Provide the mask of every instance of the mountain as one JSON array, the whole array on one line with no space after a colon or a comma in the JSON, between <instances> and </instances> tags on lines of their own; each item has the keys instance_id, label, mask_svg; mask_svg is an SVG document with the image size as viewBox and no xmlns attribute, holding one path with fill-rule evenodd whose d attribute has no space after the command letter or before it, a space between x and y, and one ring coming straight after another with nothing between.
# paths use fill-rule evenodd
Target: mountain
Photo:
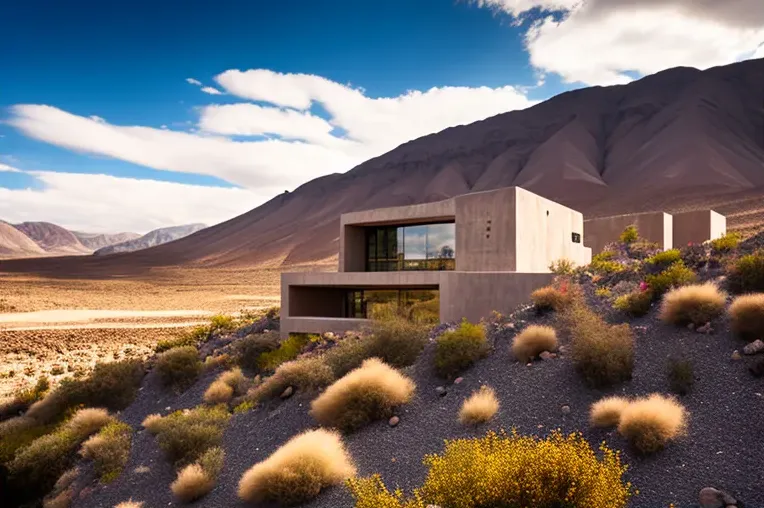
<instances>
[{"instance_id":1,"label":"mountain","mask_svg":"<svg viewBox=\"0 0 764 508\"><path fill-rule=\"evenodd\" d=\"M94 252L95 255L104 255L118 253L131 252L159 245L183 238L205 228L206 224L192 224L180 226L167 227L154 230L142 236L118 243L113 244L99 249Z\"/></svg>"},{"instance_id":2,"label":"mountain","mask_svg":"<svg viewBox=\"0 0 764 508\"><path fill-rule=\"evenodd\" d=\"M587 88L565 93L525 110L510 112L413 140L346 173L319 177L242 215L177 241L120 256L60 259L55 262L20 260L0 263L0 271L30 271L60 274L88 272L93 274L138 273L155 266L201 265L208 266L256 266L265 262L286 265L312 262L336 255L340 214L350 211L439 200L461 193L517 185L577 209L589 217L628 212L659 210L674 211L711 207L727 215L730 228L751 230L764 224L764 58L705 70L674 68L625 85Z\"/></svg>"},{"instance_id":3,"label":"mountain","mask_svg":"<svg viewBox=\"0 0 764 508\"><path fill-rule=\"evenodd\" d=\"M111 234L88 233L75 231L72 232L84 246L93 251L112 245L136 239L142 236L136 233L127 232Z\"/></svg>"},{"instance_id":4,"label":"mountain","mask_svg":"<svg viewBox=\"0 0 764 508\"><path fill-rule=\"evenodd\" d=\"M41 248L46 252L58 254L90 254L91 250L84 246L74 234L68 230L55 224L47 222L24 222L13 226L30 238Z\"/></svg>"},{"instance_id":5,"label":"mountain","mask_svg":"<svg viewBox=\"0 0 764 508\"><path fill-rule=\"evenodd\" d=\"M45 251L41 248L30 238L10 224L0 221L0 258L31 257L38 257L46 255Z\"/></svg>"}]
</instances>

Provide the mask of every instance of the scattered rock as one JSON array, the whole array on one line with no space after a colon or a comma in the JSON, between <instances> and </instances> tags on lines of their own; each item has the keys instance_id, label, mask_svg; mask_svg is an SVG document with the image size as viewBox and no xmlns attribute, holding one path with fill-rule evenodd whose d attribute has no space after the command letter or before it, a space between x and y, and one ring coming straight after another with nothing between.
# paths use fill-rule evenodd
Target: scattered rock
<instances>
[{"instance_id":1,"label":"scattered rock","mask_svg":"<svg viewBox=\"0 0 764 508\"><path fill-rule=\"evenodd\" d=\"M737 507L737 500L729 494L723 491L714 488L706 487L701 490L699 496L699 503L701 508L725 508L730 506Z\"/></svg>"},{"instance_id":2,"label":"scattered rock","mask_svg":"<svg viewBox=\"0 0 764 508\"><path fill-rule=\"evenodd\" d=\"M750 367L749 368L749 372L756 377L763 377L764 375L764 360L762 360Z\"/></svg>"},{"instance_id":3,"label":"scattered rock","mask_svg":"<svg viewBox=\"0 0 764 508\"><path fill-rule=\"evenodd\" d=\"M743 358L738 350L734 350L731 356L732 361L733 360L740 360Z\"/></svg>"},{"instance_id":4,"label":"scattered rock","mask_svg":"<svg viewBox=\"0 0 764 508\"><path fill-rule=\"evenodd\" d=\"M281 399L287 399L292 396L294 392L294 389L291 385L284 390L281 395Z\"/></svg>"},{"instance_id":5,"label":"scattered rock","mask_svg":"<svg viewBox=\"0 0 764 508\"><path fill-rule=\"evenodd\" d=\"M764 341L758 339L743 347L743 353L747 355L751 355L760 353L764 351Z\"/></svg>"},{"instance_id":6,"label":"scattered rock","mask_svg":"<svg viewBox=\"0 0 764 508\"><path fill-rule=\"evenodd\" d=\"M709 334L713 332L710 321L706 323L706 324L699 327L696 330L698 333Z\"/></svg>"},{"instance_id":7,"label":"scattered rock","mask_svg":"<svg viewBox=\"0 0 764 508\"><path fill-rule=\"evenodd\" d=\"M563 405L561 408L561 410L562 414L566 415L570 413L571 409L569 405Z\"/></svg>"},{"instance_id":8,"label":"scattered rock","mask_svg":"<svg viewBox=\"0 0 764 508\"><path fill-rule=\"evenodd\" d=\"M563 354L567 352L568 347L563 345L562 345L558 347L558 352L559 354Z\"/></svg>"},{"instance_id":9,"label":"scattered rock","mask_svg":"<svg viewBox=\"0 0 764 508\"><path fill-rule=\"evenodd\" d=\"M504 326L505 329L509 329L514 330L515 328L515 327L514 323L506 323Z\"/></svg>"},{"instance_id":10,"label":"scattered rock","mask_svg":"<svg viewBox=\"0 0 764 508\"><path fill-rule=\"evenodd\" d=\"M395 427L399 424L400 420L401 419L397 416L393 416L389 419L389 423L388 421L390 427Z\"/></svg>"},{"instance_id":11,"label":"scattered rock","mask_svg":"<svg viewBox=\"0 0 764 508\"><path fill-rule=\"evenodd\" d=\"M447 390L442 386L437 386L435 390L437 394L441 397L445 396L447 394Z\"/></svg>"},{"instance_id":12,"label":"scattered rock","mask_svg":"<svg viewBox=\"0 0 764 508\"><path fill-rule=\"evenodd\" d=\"M532 365L531 361L530 363L529 361L526 365L527 367L531 367Z\"/></svg>"},{"instance_id":13,"label":"scattered rock","mask_svg":"<svg viewBox=\"0 0 764 508\"><path fill-rule=\"evenodd\" d=\"M539 356L541 359L545 361L553 359L557 357L556 353L552 353L547 351L543 351Z\"/></svg>"},{"instance_id":14,"label":"scattered rock","mask_svg":"<svg viewBox=\"0 0 764 508\"><path fill-rule=\"evenodd\" d=\"M463 381L463 377L458 377L454 380L454 384L459 384Z\"/></svg>"}]
</instances>

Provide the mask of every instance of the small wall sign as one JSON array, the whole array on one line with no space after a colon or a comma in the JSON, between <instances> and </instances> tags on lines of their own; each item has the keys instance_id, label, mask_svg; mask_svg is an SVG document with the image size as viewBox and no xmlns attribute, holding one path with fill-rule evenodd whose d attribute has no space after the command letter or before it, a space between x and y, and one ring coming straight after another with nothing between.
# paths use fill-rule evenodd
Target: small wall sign
<instances>
[{"instance_id":1,"label":"small wall sign","mask_svg":"<svg viewBox=\"0 0 764 508\"><path fill-rule=\"evenodd\" d=\"M575 243L581 243L581 235L578 233L573 232L572 235L572 242Z\"/></svg>"}]
</instances>

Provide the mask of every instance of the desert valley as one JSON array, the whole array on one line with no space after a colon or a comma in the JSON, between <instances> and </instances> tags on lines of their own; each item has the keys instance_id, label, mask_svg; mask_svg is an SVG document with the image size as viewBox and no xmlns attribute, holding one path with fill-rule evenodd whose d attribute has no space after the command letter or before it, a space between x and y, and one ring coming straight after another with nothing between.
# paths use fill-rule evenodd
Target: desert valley
<instances>
[{"instance_id":1,"label":"desert valley","mask_svg":"<svg viewBox=\"0 0 764 508\"><path fill-rule=\"evenodd\" d=\"M84 233L39 220L0 223L0 505L25 507L300 506L315 508L764 507L764 442L759 436L764 410L764 58L705 69L674 67L625 84L569 90L535 105L413 139L346 172L318 177L222 223L167 226L147 232ZM496 216L509 208L458 210L438 215L452 197L517 186L540 200L538 212L563 209L582 224L544 243L512 247L516 266L527 246L527 265L543 257L542 280L515 305L495 305L476 320L443 319L445 291L418 274L430 270L465 272L458 263L466 245L457 232L436 246L436 226L457 223L462 212L481 228L472 241L518 234L519 224L504 231ZM711 210L724 219L725 232L664 248L631 222L597 252L589 252L595 219L660 212L666 217ZM315 302L299 307L299 287L281 291L285 272L338 272L339 268L362 283L316 283ZM336 317L361 325L342 330L280 328L287 316L319 327ZM586 263L552 255L556 242L573 242ZM355 229L364 255L354 270L345 255ZM349 222L349 213L405 206L375 213L398 218ZM417 227L428 228L420 258L408 258ZM400 287L385 283L381 272L402 271ZM466 269L498 278L503 269L492 266ZM530 209L517 207L516 224L530 221ZM425 221L409 210L439 210ZM341 291L343 310L330 306ZM486 247L474 259L489 260Z\"/></svg>"}]
</instances>

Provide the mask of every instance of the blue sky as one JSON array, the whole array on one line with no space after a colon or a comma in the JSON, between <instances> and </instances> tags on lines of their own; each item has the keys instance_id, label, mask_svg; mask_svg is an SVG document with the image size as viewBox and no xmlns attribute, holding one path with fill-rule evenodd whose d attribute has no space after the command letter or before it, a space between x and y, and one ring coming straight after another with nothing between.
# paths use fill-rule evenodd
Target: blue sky
<instances>
[{"instance_id":1,"label":"blue sky","mask_svg":"<svg viewBox=\"0 0 764 508\"><path fill-rule=\"evenodd\" d=\"M764 55L764 8L758 0L745 0L726 10L695 9L690 0L671 0L668 12L660 3L592 0L584 9L574 0L390 0L383 2L320 1L266 2L200 1L126 2L32 0L0 6L3 47L11 49L0 54L0 169L0 218L11 221L48 220L73 228L101 231L131 230L143 232L154 227L189 222L215 223L251 209L279 192L326 173L347 170L410 139L514 109L520 109L575 87L620 83L675 65L711 66ZM679 35L688 38L686 51L664 51ZM651 26L649 41L639 37L649 20L660 20L660 27ZM735 9L748 2L745 16Z\"/></svg>"}]
</instances>

